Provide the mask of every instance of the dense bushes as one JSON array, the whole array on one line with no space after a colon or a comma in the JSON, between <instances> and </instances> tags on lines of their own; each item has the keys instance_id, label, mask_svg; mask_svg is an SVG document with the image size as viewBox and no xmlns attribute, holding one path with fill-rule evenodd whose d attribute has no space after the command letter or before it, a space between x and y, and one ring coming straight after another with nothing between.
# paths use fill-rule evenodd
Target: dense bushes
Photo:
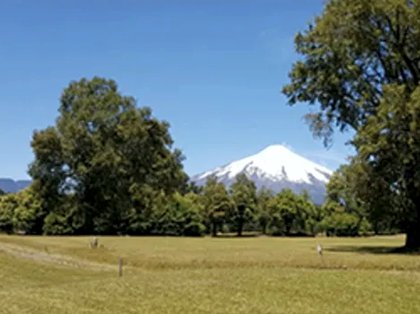
<instances>
[{"instance_id":1,"label":"dense bushes","mask_svg":"<svg viewBox=\"0 0 420 314\"><path fill-rule=\"evenodd\" d=\"M314 231L313 223L316 216L316 208L306 195L296 195L290 190L283 190L269 201L268 206L270 214L268 224L269 233L277 235L284 235L288 236L295 235L314 235Z\"/></svg>"},{"instance_id":2,"label":"dense bushes","mask_svg":"<svg viewBox=\"0 0 420 314\"><path fill-rule=\"evenodd\" d=\"M9 194L0 196L0 230L7 233L11 233L42 234L45 215L42 208L41 201L36 195L32 189L30 188L15 194Z\"/></svg>"},{"instance_id":3,"label":"dense bushes","mask_svg":"<svg viewBox=\"0 0 420 314\"><path fill-rule=\"evenodd\" d=\"M346 187L342 175L338 173L332 177L327 189L326 202L321 206L314 205L306 193L298 195L287 189L277 194L264 189L257 191L253 182L243 175L238 176L235 182L229 190L214 178L210 178L203 188L198 188L192 185L182 192L167 193L144 188L140 193L134 193L126 203L128 207L115 216L95 208L91 213L86 209L81 209L73 193L67 193L55 208L50 208L33 186L16 194L8 194L0 196L0 231L8 233L47 234L59 235L66 234L116 234L149 235L198 236L206 234L233 233L240 235L244 232L248 232L279 236L313 236L320 233L330 236L355 236L372 234L374 230L387 230L384 225L372 225L364 214L363 208ZM86 224L86 215L95 224L89 230Z\"/></svg>"},{"instance_id":4,"label":"dense bushes","mask_svg":"<svg viewBox=\"0 0 420 314\"><path fill-rule=\"evenodd\" d=\"M347 213L334 213L331 215L326 217L321 223L321 229L325 231L328 236L357 236L359 232L359 218L354 215Z\"/></svg>"},{"instance_id":5,"label":"dense bushes","mask_svg":"<svg viewBox=\"0 0 420 314\"><path fill-rule=\"evenodd\" d=\"M162 193L142 199L141 211L134 208L126 211L127 215L112 222L112 216L107 221L106 216L93 217L96 229L86 233L146 235L201 236L205 234L234 233L252 232L278 236L313 236L319 233L324 233L328 236L353 236L369 234L372 228L365 217L346 211L345 207L329 199L322 207L314 205L307 194L298 195L289 190L285 190L277 194L273 194L267 190L257 191L244 177L238 179L234 188L227 190L223 184L217 182L214 178L210 179L203 189L182 193L177 192L169 195ZM19 193L0 196L0 231L10 233L45 234L59 235L66 234L82 234L83 220L70 194L67 201L59 208L49 211L31 187ZM117 232L113 233L105 232L101 233L96 230L107 230L111 224Z\"/></svg>"},{"instance_id":6,"label":"dense bushes","mask_svg":"<svg viewBox=\"0 0 420 314\"><path fill-rule=\"evenodd\" d=\"M202 208L194 194L188 194L184 196L177 193L172 196L164 200L167 202L164 204L152 214L150 234L168 235L199 236L204 234L205 230L205 227L203 223Z\"/></svg>"}]
</instances>

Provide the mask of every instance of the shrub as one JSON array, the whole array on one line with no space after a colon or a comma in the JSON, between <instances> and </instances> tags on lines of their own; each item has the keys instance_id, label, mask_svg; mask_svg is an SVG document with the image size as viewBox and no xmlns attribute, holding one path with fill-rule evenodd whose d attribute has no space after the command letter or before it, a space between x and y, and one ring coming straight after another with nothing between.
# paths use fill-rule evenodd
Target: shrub
<instances>
[{"instance_id":1,"label":"shrub","mask_svg":"<svg viewBox=\"0 0 420 314\"><path fill-rule=\"evenodd\" d=\"M360 218L353 214L342 212L336 212L324 218L321 224L321 228L326 232L327 236L355 236L359 235Z\"/></svg>"}]
</instances>

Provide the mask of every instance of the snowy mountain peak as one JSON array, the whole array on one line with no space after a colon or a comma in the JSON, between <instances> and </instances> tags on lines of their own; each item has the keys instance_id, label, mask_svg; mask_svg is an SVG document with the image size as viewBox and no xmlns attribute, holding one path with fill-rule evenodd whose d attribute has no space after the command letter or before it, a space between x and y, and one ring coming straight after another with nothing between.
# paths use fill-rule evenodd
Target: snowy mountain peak
<instances>
[{"instance_id":1,"label":"snowy mountain peak","mask_svg":"<svg viewBox=\"0 0 420 314\"><path fill-rule=\"evenodd\" d=\"M244 173L254 181L258 187L267 187L277 192L284 188L290 188L296 192L300 192L307 189L310 194L316 194L313 199L321 199L325 193L325 184L329 181L332 171L309 160L293 152L283 145L271 145L254 155L233 162L229 164L204 173L193 178L197 184L204 184L209 176L214 176L227 185L230 185L238 174Z\"/></svg>"},{"instance_id":2,"label":"snowy mountain peak","mask_svg":"<svg viewBox=\"0 0 420 314\"><path fill-rule=\"evenodd\" d=\"M283 145L279 144L275 144L267 147L258 153L257 155L262 154L269 154L284 153L288 154L291 153L293 154L290 149L289 149Z\"/></svg>"}]
</instances>

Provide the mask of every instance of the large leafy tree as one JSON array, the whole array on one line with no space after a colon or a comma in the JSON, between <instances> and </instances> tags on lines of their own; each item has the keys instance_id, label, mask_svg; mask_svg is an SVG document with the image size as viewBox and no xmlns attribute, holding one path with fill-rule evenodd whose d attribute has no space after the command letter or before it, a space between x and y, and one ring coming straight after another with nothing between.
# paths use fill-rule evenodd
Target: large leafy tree
<instances>
[{"instance_id":1,"label":"large leafy tree","mask_svg":"<svg viewBox=\"0 0 420 314\"><path fill-rule=\"evenodd\" d=\"M46 212L43 208L42 201L31 186L15 194L16 204L17 205L14 209L13 222L14 229L17 231L23 232L26 234L42 234L43 228L44 220L46 216Z\"/></svg>"},{"instance_id":2,"label":"large leafy tree","mask_svg":"<svg viewBox=\"0 0 420 314\"><path fill-rule=\"evenodd\" d=\"M365 215L365 209L363 201L358 197L356 192L357 178L357 174L351 166L347 165L343 165L332 175L327 185L326 198L326 203L334 203L342 207L345 212L354 214L362 219Z\"/></svg>"},{"instance_id":3,"label":"large leafy tree","mask_svg":"<svg viewBox=\"0 0 420 314\"><path fill-rule=\"evenodd\" d=\"M233 222L236 224L237 234L238 236L242 236L243 229L245 223L252 221L255 215L257 207L257 192L256 188L255 183L246 176L246 174L240 174L235 178L235 182L231 185L231 191L232 199L234 203L234 209L232 217Z\"/></svg>"},{"instance_id":4,"label":"large leafy tree","mask_svg":"<svg viewBox=\"0 0 420 314\"><path fill-rule=\"evenodd\" d=\"M12 233L14 230L13 223L14 209L18 206L18 202L17 198L15 194L8 194L0 197L0 232Z\"/></svg>"},{"instance_id":5,"label":"large leafy tree","mask_svg":"<svg viewBox=\"0 0 420 314\"><path fill-rule=\"evenodd\" d=\"M267 234L268 228L271 222L272 217L271 216L269 206L271 200L274 196L273 192L270 190L265 188L261 188L257 193L257 217L258 223L261 228L262 235L263 234Z\"/></svg>"},{"instance_id":6,"label":"large leafy tree","mask_svg":"<svg viewBox=\"0 0 420 314\"><path fill-rule=\"evenodd\" d=\"M323 219L320 225L328 235L349 236L355 236L361 234L365 234L371 229L367 219L366 204L359 196L357 192L359 181L359 172L351 165L343 165L333 174L327 186L327 193L325 202L322 207Z\"/></svg>"},{"instance_id":7,"label":"large leafy tree","mask_svg":"<svg viewBox=\"0 0 420 314\"><path fill-rule=\"evenodd\" d=\"M224 184L217 181L217 178L211 176L207 181L203 189L202 196L202 203L204 208L205 222L209 231L210 229L212 236L216 236L222 225L226 222L226 218L228 214L231 210L233 206L232 201Z\"/></svg>"},{"instance_id":8,"label":"large leafy tree","mask_svg":"<svg viewBox=\"0 0 420 314\"><path fill-rule=\"evenodd\" d=\"M420 88L416 89L413 93L407 94L405 86L390 85L385 88L383 99L376 115L371 117L359 132L354 141L360 153L353 162L355 166L361 167L371 175L362 182L363 177L359 178L360 185L358 192L371 204L374 213L379 212L376 204L380 202L382 206L381 215L391 221L407 233L407 247L415 248L420 245L420 112Z\"/></svg>"},{"instance_id":9,"label":"large leafy tree","mask_svg":"<svg viewBox=\"0 0 420 314\"><path fill-rule=\"evenodd\" d=\"M404 141L410 137L414 140L417 129L410 124L412 118L400 112L410 103L413 107L420 79L420 0L380 0L376 1L354 0L329 0L324 11L306 31L296 36L296 49L304 57L296 62L290 74L291 83L283 88L291 103L308 102L320 109L306 116L315 135L320 136L329 144L335 126L342 130L353 129L357 135L356 145L359 162L372 181L372 185L384 185L398 196L399 207L395 207L395 212L404 212L403 226L407 233L406 246L410 248L420 248L420 201L417 175L412 176L416 171L419 142L413 142L404 150L399 149ZM403 170L398 164L408 151L410 161L404 163ZM374 145L374 139L379 135L387 144ZM382 112L389 112L389 117L375 120ZM391 124L392 114L400 115L397 122ZM399 131L405 140L397 139ZM384 169L388 169L387 175L383 177ZM382 212L374 210L380 216ZM399 144L392 144L395 139ZM383 192L383 197L389 197Z\"/></svg>"},{"instance_id":10,"label":"large leafy tree","mask_svg":"<svg viewBox=\"0 0 420 314\"><path fill-rule=\"evenodd\" d=\"M313 226L316 213L316 208L315 206L306 195L298 195L289 189L285 189L276 195L274 198L270 199L268 204L271 216L272 216L271 227L273 233L289 236L294 235L313 234L314 232Z\"/></svg>"},{"instance_id":11,"label":"large leafy tree","mask_svg":"<svg viewBox=\"0 0 420 314\"><path fill-rule=\"evenodd\" d=\"M182 169L182 156L180 151L171 149L173 142L168 130L169 124L153 117L149 108L138 108L134 98L122 95L114 81L96 77L90 80L85 79L70 83L61 96L59 115L55 126L34 133L32 143L35 159L30 168L30 173L34 180L34 188L41 197L45 207L51 212L47 220L52 223L56 221L72 227L68 232L85 233L105 233L128 232L142 211L146 210L154 196L162 192L169 194L182 187L186 181L186 176Z\"/></svg>"},{"instance_id":12,"label":"large leafy tree","mask_svg":"<svg viewBox=\"0 0 420 314\"><path fill-rule=\"evenodd\" d=\"M46 213L43 209L41 201L38 196L31 187L29 187L17 193L4 195L0 197L0 232L3 231L9 233L16 232L30 234L41 234Z\"/></svg>"},{"instance_id":13,"label":"large leafy tree","mask_svg":"<svg viewBox=\"0 0 420 314\"><path fill-rule=\"evenodd\" d=\"M196 194L190 193L183 195L176 193L169 197L155 210L153 219L152 220L153 228L152 233L161 234L181 235L190 236L198 236L203 234L205 230L205 226L202 224L203 218L202 216L203 212L201 205Z\"/></svg>"}]
</instances>

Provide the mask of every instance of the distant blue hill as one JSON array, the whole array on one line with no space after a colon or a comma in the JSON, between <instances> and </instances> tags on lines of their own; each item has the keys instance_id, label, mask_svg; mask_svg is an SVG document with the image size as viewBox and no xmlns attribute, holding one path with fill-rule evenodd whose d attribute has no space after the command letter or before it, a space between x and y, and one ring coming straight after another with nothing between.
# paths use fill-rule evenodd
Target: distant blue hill
<instances>
[{"instance_id":1,"label":"distant blue hill","mask_svg":"<svg viewBox=\"0 0 420 314\"><path fill-rule=\"evenodd\" d=\"M21 180L15 181L11 179L5 178L0 178L0 189L5 192L8 193L14 193L22 190L29 186L32 182L29 180Z\"/></svg>"}]
</instances>

